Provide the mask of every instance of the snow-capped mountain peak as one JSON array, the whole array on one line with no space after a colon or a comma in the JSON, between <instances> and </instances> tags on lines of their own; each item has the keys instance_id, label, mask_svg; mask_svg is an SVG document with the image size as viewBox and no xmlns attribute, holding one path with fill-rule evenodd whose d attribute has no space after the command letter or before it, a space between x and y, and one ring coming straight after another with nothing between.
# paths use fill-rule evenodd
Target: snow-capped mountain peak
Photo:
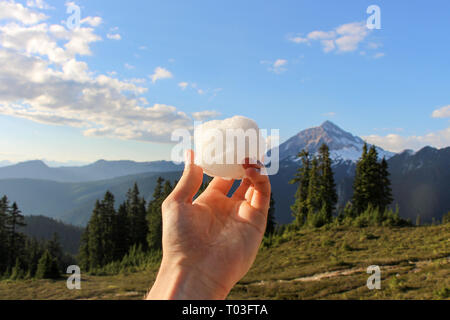
<instances>
[{"instance_id":1,"label":"snow-capped mountain peak","mask_svg":"<svg viewBox=\"0 0 450 320\"><path fill-rule=\"evenodd\" d=\"M331 158L336 161L344 161L348 160L352 161L356 161L361 157L364 142L361 138L343 130L331 121L326 121L320 126L307 129L300 132L279 146L280 160L291 160L295 161L299 152L304 149L307 149L310 153L315 154L323 143L327 144L330 149ZM386 151L377 147L380 158L384 157L388 158L392 157L394 153Z\"/></svg>"}]
</instances>

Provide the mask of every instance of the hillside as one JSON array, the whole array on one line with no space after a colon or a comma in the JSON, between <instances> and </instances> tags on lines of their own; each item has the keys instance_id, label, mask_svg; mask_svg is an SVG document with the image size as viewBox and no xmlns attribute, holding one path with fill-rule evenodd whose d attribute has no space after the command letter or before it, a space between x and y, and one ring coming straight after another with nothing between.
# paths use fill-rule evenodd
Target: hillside
<instances>
[{"instance_id":1,"label":"hillside","mask_svg":"<svg viewBox=\"0 0 450 320\"><path fill-rule=\"evenodd\" d=\"M365 229L336 227L299 231L278 241L271 248L261 248L254 265L246 276L234 288L228 298L233 299L450 299L450 224L435 226L398 228L374 227ZM100 276L82 275L82 290L67 290L65 280L56 281L34 280L6 281L0 282L0 299L141 299L154 281L159 263L153 263L145 269L140 268L117 275L108 275ZM381 269L381 290L368 290L366 283L368 276L366 270L369 265L378 265Z\"/></svg>"},{"instance_id":2,"label":"hillside","mask_svg":"<svg viewBox=\"0 0 450 320\"><path fill-rule=\"evenodd\" d=\"M148 173L100 181L77 183L64 183L52 181L25 179L10 179L0 180L0 195L6 194L11 202L16 200L22 212L27 215L43 215L61 220L67 223L78 225L85 225L88 221L94 206L96 200L102 198L107 190L113 193L116 198L116 205L124 201L127 192L136 182L142 194L146 200L151 199L157 178L161 176L172 181L179 179L180 172L169 173Z\"/></svg>"},{"instance_id":3,"label":"hillside","mask_svg":"<svg viewBox=\"0 0 450 320\"><path fill-rule=\"evenodd\" d=\"M74 255L78 254L78 252L81 236L84 230L83 228L65 224L59 221L43 216L25 216L25 222L26 226L19 229L19 231L30 237L40 240L48 240L52 239L54 233L58 233L59 240L63 251Z\"/></svg>"},{"instance_id":4,"label":"hillside","mask_svg":"<svg viewBox=\"0 0 450 320\"><path fill-rule=\"evenodd\" d=\"M50 168L40 161L34 161L0 168L0 195L6 194L11 199L17 202L25 214L43 215L63 220L65 222L80 225L86 224L92 211L96 199L102 198L108 189L116 196L118 202L123 201L126 191L137 181L143 195L149 200L153 191L157 177L161 176L172 181L179 179L182 167L166 161L142 163L130 161L105 161L101 160L87 166L73 167ZM450 147L438 150L429 146L415 153L410 151L396 154L377 148L379 155L388 158L389 170L391 175L394 205L399 204L400 215L414 221L419 214L423 223L441 219L443 214L450 211ZM327 121L320 126L303 130L279 146L280 156L280 170L278 174L270 177L276 208L275 212L278 223L284 224L292 221L290 207L293 203L297 186L289 184L300 164L295 156L305 147L312 153L316 152L322 143L327 143L330 148L331 156L334 160L333 168L339 199L338 207L343 207L352 195L352 186L355 173L356 161L361 155L364 140L340 128L332 122ZM61 182L61 180L97 180L95 181L73 182ZM1 179L8 176L17 178ZM99 178L121 176L114 178Z\"/></svg>"},{"instance_id":5,"label":"hillside","mask_svg":"<svg viewBox=\"0 0 450 320\"><path fill-rule=\"evenodd\" d=\"M37 160L33 161L29 161L7 166L0 167L0 179L22 179L45 180L60 182L86 182L113 179L119 177L151 172L167 172L181 170L182 166L166 161L143 162L125 161L109 161L101 160L88 165L75 167L57 167L55 168L47 166L43 161Z\"/></svg>"}]
</instances>

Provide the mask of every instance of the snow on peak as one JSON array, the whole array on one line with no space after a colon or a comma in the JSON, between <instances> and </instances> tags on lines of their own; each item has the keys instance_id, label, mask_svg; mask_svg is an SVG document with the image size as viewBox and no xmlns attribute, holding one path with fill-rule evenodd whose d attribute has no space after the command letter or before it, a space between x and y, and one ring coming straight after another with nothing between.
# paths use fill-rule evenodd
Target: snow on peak
<instances>
[{"instance_id":1,"label":"snow on peak","mask_svg":"<svg viewBox=\"0 0 450 320\"><path fill-rule=\"evenodd\" d=\"M317 153L321 145L325 143L329 146L331 158L336 161L344 161L348 160L352 161L356 161L361 157L364 141L359 137L355 136L350 133L345 131L330 121L326 121L319 127L315 127L304 130L300 132L279 146L280 160L289 159L294 160L300 151L305 149L313 154ZM395 154L376 147L380 158L384 157L387 159L393 156Z\"/></svg>"}]
</instances>

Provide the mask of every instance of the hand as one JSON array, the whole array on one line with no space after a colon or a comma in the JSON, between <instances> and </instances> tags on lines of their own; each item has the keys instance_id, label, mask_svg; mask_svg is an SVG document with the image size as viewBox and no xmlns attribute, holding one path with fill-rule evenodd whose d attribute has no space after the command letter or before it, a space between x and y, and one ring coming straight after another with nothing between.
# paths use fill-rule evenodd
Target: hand
<instances>
[{"instance_id":1,"label":"hand","mask_svg":"<svg viewBox=\"0 0 450 320\"><path fill-rule=\"evenodd\" d=\"M187 154L186 165L183 175L174 190L164 202L162 207L163 229L163 257L159 273L147 299L169 299L196 300L225 299L231 289L249 270L255 259L265 231L270 200L271 188L268 176L261 174L258 168L246 166L246 177L230 199L227 195L234 182L215 177L206 190L194 202L193 200L203 181L203 169L194 164L194 153L190 150Z\"/></svg>"}]
</instances>

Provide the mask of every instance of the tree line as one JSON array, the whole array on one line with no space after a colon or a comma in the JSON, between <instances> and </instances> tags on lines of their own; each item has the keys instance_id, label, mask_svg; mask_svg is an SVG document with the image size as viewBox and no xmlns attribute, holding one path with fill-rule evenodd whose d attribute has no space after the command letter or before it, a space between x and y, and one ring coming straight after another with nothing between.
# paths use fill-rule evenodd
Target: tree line
<instances>
[{"instance_id":1,"label":"tree line","mask_svg":"<svg viewBox=\"0 0 450 320\"><path fill-rule=\"evenodd\" d=\"M393 201L391 185L389 177L388 164L385 158L380 161L376 147L372 145L369 150L368 144L364 144L362 154L356 165L356 172L353 184L353 197L343 208L336 208L338 199L329 149L327 145L323 144L316 155L312 155L306 150L302 150L298 156L302 162L290 184L299 184L295 196L295 201L291 208L294 221L290 228L313 227L319 227L332 222L359 226L378 225L404 225L408 223L399 217L398 208L394 212L390 207Z\"/></svg>"},{"instance_id":2,"label":"tree line","mask_svg":"<svg viewBox=\"0 0 450 320\"><path fill-rule=\"evenodd\" d=\"M121 260L130 250L149 251L156 251L161 250L162 224L161 206L163 201L173 191L173 186L170 181L166 181L161 177L157 180L152 200L147 203L141 195L137 183L128 191L126 199L116 210L114 195L108 190L101 201L97 201L85 231L82 235L78 259L81 269L87 271L94 271L112 262Z\"/></svg>"},{"instance_id":3,"label":"tree line","mask_svg":"<svg viewBox=\"0 0 450 320\"><path fill-rule=\"evenodd\" d=\"M58 235L55 233L50 241L39 241L35 238L30 238L20 232L20 228L25 226L24 217L18 206L15 202L11 205L7 196L3 196L0 200L0 278L9 279L40 278L38 279L58 278L67 266L74 263L74 258L62 251Z\"/></svg>"}]
</instances>

